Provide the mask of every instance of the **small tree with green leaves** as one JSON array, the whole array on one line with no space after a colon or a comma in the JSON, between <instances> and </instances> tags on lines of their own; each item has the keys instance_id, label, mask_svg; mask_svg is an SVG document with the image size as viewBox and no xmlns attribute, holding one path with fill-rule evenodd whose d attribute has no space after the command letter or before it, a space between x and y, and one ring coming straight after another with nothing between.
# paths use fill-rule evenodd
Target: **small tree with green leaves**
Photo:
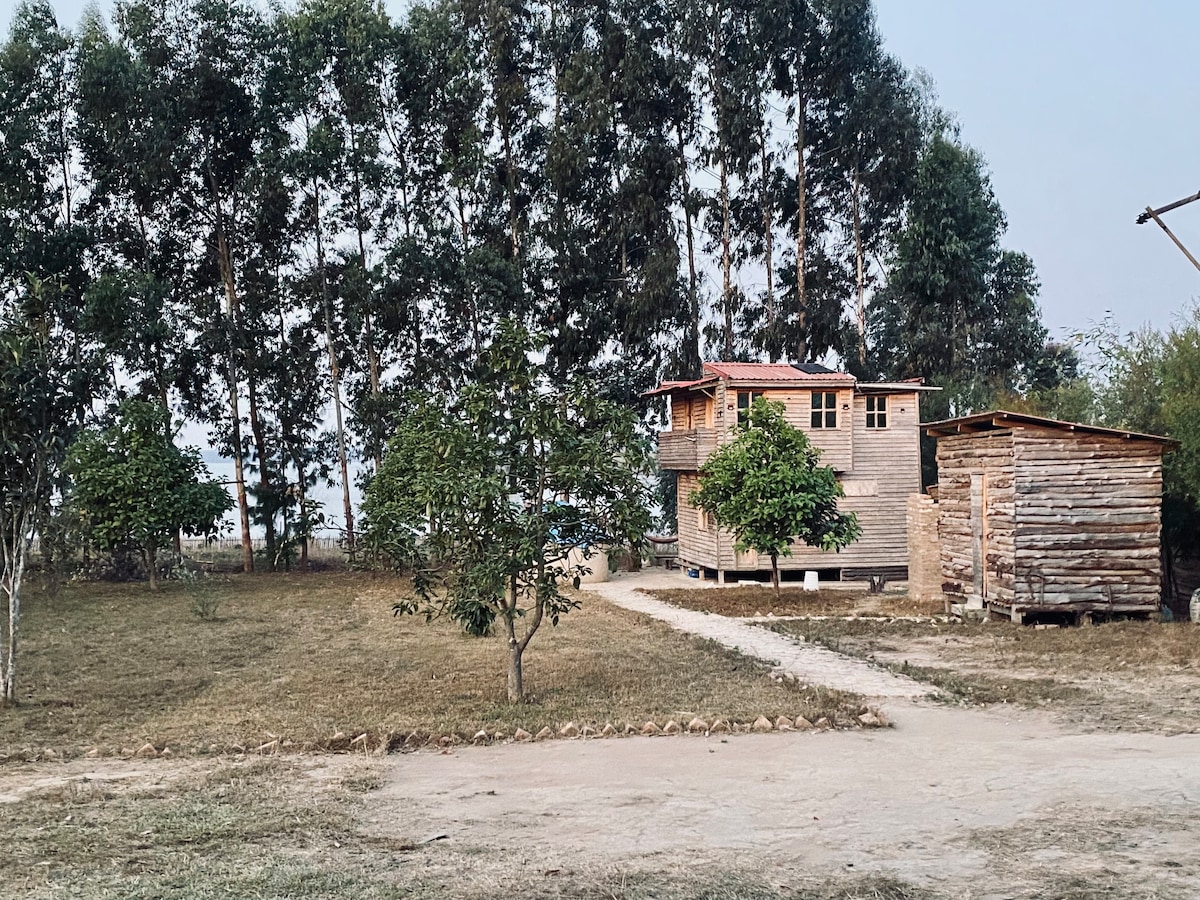
<instances>
[{"instance_id":1,"label":"small tree with green leaves","mask_svg":"<svg viewBox=\"0 0 1200 900\"><path fill-rule=\"evenodd\" d=\"M86 534L97 547L109 551L128 547L139 551L152 589L158 589L158 554L181 532L190 535L214 535L225 512L233 506L231 497L220 484L209 480L198 450L174 445L169 412L160 405L129 399L120 405L114 422L108 427L86 431L71 448L66 469L73 482L72 500L79 511Z\"/></svg>"},{"instance_id":2,"label":"small tree with green leaves","mask_svg":"<svg viewBox=\"0 0 1200 900\"><path fill-rule=\"evenodd\" d=\"M854 514L839 512L836 500L844 494L831 467L819 465L820 451L810 444L805 434L784 420L783 405L758 398L750 409L747 421L736 426L736 438L713 454L699 471L700 487L691 494L691 503L712 515L718 525L733 531L737 552L753 551L771 556L773 589L779 595L778 557L791 555L791 546L797 541L825 550L839 550L858 539L862 531Z\"/></svg>"},{"instance_id":3,"label":"small tree with green leaves","mask_svg":"<svg viewBox=\"0 0 1200 900\"><path fill-rule=\"evenodd\" d=\"M431 394L420 398L392 439L381 469L367 487L363 505L367 542L394 559L411 556L416 597L396 604L396 611L451 615L473 633L485 633L498 617L508 646L508 699L523 700L523 653L545 618L554 625L579 602L559 590L563 584L578 584L596 550L610 545L640 547L650 522L647 510L649 454L632 411L598 398L593 386L582 380L554 381L534 359L543 355L546 346L515 325L505 322L473 378L457 395Z\"/></svg>"}]
</instances>

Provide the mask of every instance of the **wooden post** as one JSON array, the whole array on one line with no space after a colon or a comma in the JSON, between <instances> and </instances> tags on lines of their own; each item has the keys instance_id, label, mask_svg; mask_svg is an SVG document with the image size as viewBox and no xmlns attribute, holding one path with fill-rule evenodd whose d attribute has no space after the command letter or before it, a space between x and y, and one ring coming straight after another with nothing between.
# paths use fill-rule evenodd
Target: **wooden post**
<instances>
[{"instance_id":1,"label":"wooden post","mask_svg":"<svg viewBox=\"0 0 1200 900\"><path fill-rule=\"evenodd\" d=\"M1200 263L1188 250L1161 219L1156 211L1147 206L1145 215L1154 220L1199 271L1200 269Z\"/></svg>"}]
</instances>

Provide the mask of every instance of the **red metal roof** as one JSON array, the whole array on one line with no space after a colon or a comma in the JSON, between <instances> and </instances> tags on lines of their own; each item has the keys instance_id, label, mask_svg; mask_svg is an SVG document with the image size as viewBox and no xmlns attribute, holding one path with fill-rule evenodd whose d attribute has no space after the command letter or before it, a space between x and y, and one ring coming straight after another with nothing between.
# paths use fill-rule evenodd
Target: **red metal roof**
<instances>
[{"instance_id":1,"label":"red metal roof","mask_svg":"<svg viewBox=\"0 0 1200 900\"><path fill-rule=\"evenodd\" d=\"M775 363L754 363L719 362L704 364L704 369L729 380L762 382L769 381L789 382L818 380L852 382L854 378L848 374L830 371L817 373L806 373L789 364Z\"/></svg>"},{"instance_id":2,"label":"red metal roof","mask_svg":"<svg viewBox=\"0 0 1200 900\"><path fill-rule=\"evenodd\" d=\"M722 379L746 387L793 384L798 386L820 384L852 386L860 393L934 392L942 388L925 385L923 378L912 378L897 382L859 382L850 374L830 370L818 364L754 363L732 362L707 362L702 365L704 373L700 379L665 381L657 387L643 393L644 398L697 389L713 385Z\"/></svg>"},{"instance_id":3,"label":"red metal roof","mask_svg":"<svg viewBox=\"0 0 1200 900\"><path fill-rule=\"evenodd\" d=\"M707 382L712 383L715 379L711 376L707 376L699 379L684 381L665 381L656 388L649 391L644 392L641 396L647 397L670 393L677 390L681 390L697 386Z\"/></svg>"}]
</instances>

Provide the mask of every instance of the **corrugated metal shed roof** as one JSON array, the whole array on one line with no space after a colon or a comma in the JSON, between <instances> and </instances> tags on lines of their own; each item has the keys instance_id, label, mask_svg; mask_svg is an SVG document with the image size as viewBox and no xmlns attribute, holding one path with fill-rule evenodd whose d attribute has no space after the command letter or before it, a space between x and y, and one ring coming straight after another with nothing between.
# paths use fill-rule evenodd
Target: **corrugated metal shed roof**
<instances>
[{"instance_id":1,"label":"corrugated metal shed roof","mask_svg":"<svg viewBox=\"0 0 1200 900\"><path fill-rule=\"evenodd\" d=\"M1046 428L1055 430L1114 436L1132 440L1142 440L1160 443L1172 447L1178 445L1178 441L1167 437L1111 428L1064 421L1026 414L999 410L923 424L922 428L933 437L978 433L1022 426Z\"/></svg>"}]
</instances>

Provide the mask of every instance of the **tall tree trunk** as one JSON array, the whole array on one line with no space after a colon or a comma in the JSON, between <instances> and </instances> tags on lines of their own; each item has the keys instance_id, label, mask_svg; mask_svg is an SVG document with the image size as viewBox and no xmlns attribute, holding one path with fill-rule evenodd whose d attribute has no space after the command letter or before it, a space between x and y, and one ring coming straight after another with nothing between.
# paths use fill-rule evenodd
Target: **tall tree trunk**
<instances>
[{"instance_id":1,"label":"tall tree trunk","mask_svg":"<svg viewBox=\"0 0 1200 900\"><path fill-rule=\"evenodd\" d=\"M779 601L781 596L780 583L778 564L778 554L772 553L770 555L772 567L772 583L776 600Z\"/></svg>"},{"instance_id":2,"label":"tall tree trunk","mask_svg":"<svg viewBox=\"0 0 1200 900\"><path fill-rule=\"evenodd\" d=\"M212 196L213 214L218 244L217 248L219 269L225 292L227 325L229 330L226 373L231 426L231 439L235 472L235 483L241 530L241 541L244 573L254 572L253 548L244 472L242 438L237 379L235 340L240 331L240 302L237 294L233 263L226 233L221 197L211 169L211 163L205 163Z\"/></svg>"},{"instance_id":3,"label":"tall tree trunk","mask_svg":"<svg viewBox=\"0 0 1200 900\"><path fill-rule=\"evenodd\" d=\"M311 529L311 523L307 501L306 468L300 453L295 453L292 459L297 471L298 486L297 490L299 507L298 524L300 531L300 556L298 568L300 572L305 573L309 572L309 536Z\"/></svg>"},{"instance_id":4,"label":"tall tree trunk","mask_svg":"<svg viewBox=\"0 0 1200 900\"><path fill-rule=\"evenodd\" d=\"M248 411L253 440L259 463L259 487L261 494L260 503L265 504L272 490L268 461L269 459L264 430L259 409L257 380L252 371L247 374L248 394ZM263 522L268 569L274 571L276 567L278 543L273 510L264 504Z\"/></svg>"},{"instance_id":5,"label":"tall tree trunk","mask_svg":"<svg viewBox=\"0 0 1200 900\"><path fill-rule=\"evenodd\" d=\"M856 308L856 319L859 343L858 352L860 365L866 366L866 324L865 301L865 274L861 214L860 191L860 172L856 163L853 178L852 209L856 262L857 295Z\"/></svg>"},{"instance_id":6,"label":"tall tree trunk","mask_svg":"<svg viewBox=\"0 0 1200 900\"><path fill-rule=\"evenodd\" d=\"M797 199L798 203L796 241L797 356L796 361L802 363L807 361L809 349L808 344L808 304L806 292L806 200L807 196L805 151L806 97L801 87L797 99L797 131L796 144L797 166Z\"/></svg>"},{"instance_id":7,"label":"tall tree trunk","mask_svg":"<svg viewBox=\"0 0 1200 900\"><path fill-rule=\"evenodd\" d=\"M722 303L724 319L724 360L731 362L734 358L734 332L733 303L731 277L731 235L728 180L725 156L722 149L719 171L720 185L720 197L722 216L721 245L722 287Z\"/></svg>"},{"instance_id":8,"label":"tall tree trunk","mask_svg":"<svg viewBox=\"0 0 1200 900\"><path fill-rule=\"evenodd\" d=\"M721 211L721 250L723 330L723 360L730 361L734 359L734 325L731 268L732 264L731 243L730 201L727 158L728 150L725 140L723 89L721 85L723 52L721 33L723 8L719 4L716 9L717 15L714 31L716 37L712 70L712 89L717 119L716 136L719 161L718 173L719 181L719 199Z\"/></svg>"},{"instance_id":9,"label":"tall tree trunk","mask_svg":"<svg viewBox=\"0 0 1200 900\"><path fill-rule=\"evenodd\" d=\"M770 194L770 155L767 148L767 119L765 109L760 128L760 158L761 180L760 202L762 207L764 250L764 259L766 275L766 294L765 301L768 335L767 349L770 361L777 362L779 357L778 344L774 337L778 313L774 289L774 266L773 223L772 204Z\"/></svg>"},{"instance_id":10,"label":"tall tree trunk","mask_svg":"<svg viewBox=\"0 0 1200 900\"><path fill-rule=\"evenodd\" d=\"M462 264L465 287L468 293L467 304L471 321L472 339L472 349L477 358L482 352L482 347L479 310L475 302L475 296L467 277L467 261L469 254L469 239L470 229L461 184L456 187L458 221L462 242Z\"/></svg>"},{"instance_id":11,"label":"tall tree trunk","mask_svg":"<svg viewBox=\"0 0 1200 900\"><path fill-rule=\"evenodd\" d=\"M364 298L363 311L364 340L368 363L368 372L371 397L377 401L381 394L379 355L374 341L371 297ZM357 163L353 167L353 190L355 205L355 226L357 238L359 263L363 279L367 278L367 256L365 248L361 179ZM377 446L373 455L374 468L376 472L382 467L382 450ZM356 130L352 130L352 145L357 162L358 139Z\"/></svg>"},{"instance_id":12,"label":"tall tree trunk","mask_svg":"<svg viewBox=\"0 0 1200 900\"><path fill-rule=\"evenodd\" d=\"M514 262L517 268L518 279L522 279L522 265L516 196L516 181L515 168L512 149L511 125L506 119L502 126L502 143L505 156L505 178L508 209L510 240L510 248Z\"/></svg>"},{"instance_id":13,"label":"tall tree trunk","mask_svg":"<svg viewBox=\"0 0 1200 900\"><path fill-rule=\"evenodd\" d=\"M699 378L702 373L702 362L700 348L700 314L693 223L690 200L690 183L685 141L681 124L677 124L676 129L679 157L682 205L685 223L685 237L688 267L688 320L683 357L685 369L681 374L684 378Z\"/></svg>"},{"instance_id":14,"label":"tall tree trunk","mask_svg":"<svg viewBox=\"0 0 1200 900\"><path fill-rule=\"evenodd\" d=\"M320 219L320 188L314 178L315 238L325 334L329 362L331 398L335 415L335 431L342 488L343 509L347 552L353 559L355 550L355 528L349 483L348 460L340 386L340 368L333 336L332 304L329 287Z\"/></svg>"}]
</instances>

